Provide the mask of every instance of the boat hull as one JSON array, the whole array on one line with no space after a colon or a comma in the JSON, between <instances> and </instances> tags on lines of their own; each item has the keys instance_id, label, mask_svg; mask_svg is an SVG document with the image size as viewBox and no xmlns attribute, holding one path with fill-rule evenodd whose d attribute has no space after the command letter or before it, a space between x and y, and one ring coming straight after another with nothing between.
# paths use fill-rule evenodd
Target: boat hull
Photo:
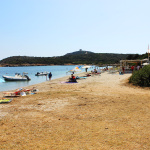
<instances>
[{"instance_id":1,"label":"boat hull","mask_svg":"<svg viewBox=\"0 0 150 150\"><path fill-rule=\"evenodd\" d=\"M28 81L28 79L24 77L13 77L7 76L3 76L4 80L7 81Z\"/></svg>"},{"instance_id":2,"label":"boat hull","mask_svg":"<svg viewBox=\"0 0 150 150\"><path fill-rule=\"evenodd\" d=\"M38 73L34 75L36 76L44 76L48 75L48 72L44 73Z\"/></svg>"},{"instance_id":3,"label":"boat hull","mask_svg":"<svg viewBox=\"0 0 150 150\"><path fill-rule=\"evenodd\" d=\"M35 74L35 76L46 76L48 74Z\"/></svg>"}]
</instances>

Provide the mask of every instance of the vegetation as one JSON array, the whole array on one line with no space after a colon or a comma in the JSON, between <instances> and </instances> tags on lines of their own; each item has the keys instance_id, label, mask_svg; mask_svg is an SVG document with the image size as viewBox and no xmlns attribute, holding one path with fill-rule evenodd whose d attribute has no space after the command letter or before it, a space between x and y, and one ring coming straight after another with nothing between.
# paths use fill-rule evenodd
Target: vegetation
<instances>
[{"instance_id":1,"label":"vegetation","mask_svg":"<svg viewBox=\"0 0 150 150\"><path fill-rule=\"evenodd\" d=\"M142 59L148 58L148 53L146 53L141 55L137 54L129 54L126 59L129 60Z\"/></svg>"},{"instance_id":2,"label":"vegetation","mask_svg":"<svg viewBox=\"0 0 150 150\"><path fill-rule=\"evenodd\" d=\"M67 54L63 56L55 57L37 57L19 56L14 56L6 58L0 61L0 65L4 66L8 65L9 66L20 65L18 66L25 65L42 65L40 64L47 65L56 65L73 64L98 64L96 65L105 64L109 64L120 63L118 62L122 59L124 59L129 55L127 54L116 54L98 53L83 53L83 50L81 53Z\"/></svg>"},{"instance_id":3,"label":"vegetation","mask_svg":"<svg viewBox=\"0 0 150 150\"><path fill-rule=\"evenodd\" d=\"M134 71L132 75L129 80L129 82L134 84L135 85L136 85L144 87L150 87L150 65L146 65L148 66L145 66L141 69L138 71Z\"/></svg>"},{"instance_id":4,"label":"vegetation","mask_svg":"<svg viewBox=\"0 0 150 150\"><path fill-rule=\"evenodd\" d=\"M95 53L87 51L80 50L75 52L66 54L67 55L56 57L38 57L20 56L14 56L6 58L0 61L0 65L3 66L15 66L34 65L57 65L72 64L76 65L77 64L93 64L97 65L108 64L117 64L123 59L142 59L147 57L147 54L140 55L136 54L123 54L105 53Z\"/></svg>"}]
</instances>

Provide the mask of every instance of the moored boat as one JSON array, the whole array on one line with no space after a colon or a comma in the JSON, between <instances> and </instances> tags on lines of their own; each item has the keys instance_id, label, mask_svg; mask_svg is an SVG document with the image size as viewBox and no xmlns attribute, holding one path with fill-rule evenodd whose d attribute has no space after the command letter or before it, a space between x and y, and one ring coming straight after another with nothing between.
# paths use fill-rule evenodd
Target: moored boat
<instances>
[{"instance_id":1,"label":"moored boat","mask_svg":"<svg viewBox=\"0 0 150 150\"><path fill-rule=\"evenodd\" d=\"M48 72L38 72L34 75L36 76L40 76L47 75L50 73Z\"/></svg>"},{"instance_id":2,"label":"moored boat","mask_svg":"<svg viewBox=\"0 0 150 150\"><path fill-rule=\"evenodd\" d=\"M5 76L3 75L4 80L7 81L27 81L32 80L25 74L27 73L23 73L23 75L21 75L18 73L16 73L15 76Z\"/></svg>"}]
</instances>

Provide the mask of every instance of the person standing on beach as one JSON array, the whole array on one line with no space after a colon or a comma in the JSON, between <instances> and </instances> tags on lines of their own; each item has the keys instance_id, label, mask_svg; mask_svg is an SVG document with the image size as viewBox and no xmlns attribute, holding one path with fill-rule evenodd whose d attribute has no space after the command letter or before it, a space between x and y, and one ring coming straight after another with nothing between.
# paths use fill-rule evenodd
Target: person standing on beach
<instances>
[{"instance_id":1,"label":"person standing on beach","mask_svg":"<svg viewBox=\"0 0 150 150\"><path fill-rule=\"evenodd\" d=\"M123 65L122 67L123 75L125 73L125 69Z\"/></svg>"},{"instance_id":2,"label":"person standing on beach","mask_svg":"<svg viewBox=\"0 0 150 150\"><path fill-rule=\"evenodd\" d=\"M46 82L47 80L47 74L45 75L46 77Z\"/></svg>"},{"instance_id":3,"label":"person standing on beach","mask_svg":"<svg viewBox=\"0 0 150 150\"><path fill-rule=\"evenodd\" d=\"M50 71L49 75L49 79L50 81L52 77L52 73Z\"/></svg>"},{"instance_id":4,"label":"person standing on beach","mask_svg":"<svg viewBox=\"0 0 150 150\"><path fill-rule=\"evenodd\" d=\"M134 66L131 66L132 74L134 70Z\"/></svg>"}]
</instances>

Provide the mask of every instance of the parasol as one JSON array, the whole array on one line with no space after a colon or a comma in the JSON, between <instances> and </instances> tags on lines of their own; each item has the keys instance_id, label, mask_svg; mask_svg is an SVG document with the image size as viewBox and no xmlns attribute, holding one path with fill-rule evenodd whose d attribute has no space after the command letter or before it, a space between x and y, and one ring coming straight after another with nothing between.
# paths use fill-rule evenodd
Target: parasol
<instances>
[{"instance_id":1,"label":"parasol","mask_svg":"<svg viewBox=\"0 0 150 150\"><path fill-rule=\"evenodd\" d=\"M91 68L91 66L84 66L81 68Z\"/></svg>"},{"instance_id":2,"label":"parasol","mask_svg":"<svg viewBox=\"0 0 150 150\"><path fill-rule=\"evenodd\" d=\"M67 72L80 72L82 70L78 68L80 67L75 67L75 68Z\"/></svg>"}]
</instances>

